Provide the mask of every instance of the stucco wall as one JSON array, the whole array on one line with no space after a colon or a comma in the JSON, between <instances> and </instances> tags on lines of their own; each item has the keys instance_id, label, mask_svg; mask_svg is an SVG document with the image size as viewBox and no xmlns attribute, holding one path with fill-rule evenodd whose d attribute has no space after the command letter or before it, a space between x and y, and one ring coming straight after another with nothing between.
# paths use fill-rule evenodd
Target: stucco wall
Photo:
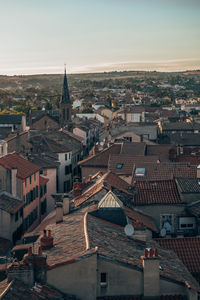
<instances>
[{"instance_id":1,"label":"stucco wall","mask_svg":"<svg viewBox=\"0 0 200 300\"><path fill-rule=\"evenodd\" d=\"M65 265L66 266L61 266L52 270L47 271L47 283L57 288L63 292L69 294L75 295L83 300L96 300L96 272L97 262L96 255L92 255L94 256L89 257L71 264Z\"/></svg>"},{"instance_id":2,"label":"stucco wall","mask_svg":"<svg viewBox=\"0 0 200 300\"><path fill-rule=\"evenodd\" d=\"M51 195L56 193L56 178L57 170L56 168L52 168L50 169L46 169L47 173L45 176L44 174L42 175L44 178L48 178L50 180L47 183L47 192L46 196L47 200L47 214L49 214L53 209L54 211L55 205L55 201L53 197Z\"/></svg>"}]
</instances>

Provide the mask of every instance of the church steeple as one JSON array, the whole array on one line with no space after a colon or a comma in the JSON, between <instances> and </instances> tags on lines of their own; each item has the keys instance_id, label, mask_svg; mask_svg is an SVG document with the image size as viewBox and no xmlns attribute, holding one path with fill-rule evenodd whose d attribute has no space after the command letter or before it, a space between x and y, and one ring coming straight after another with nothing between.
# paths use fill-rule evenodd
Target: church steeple
<instances>
[{"instance_id":1,"label":"church steeple","mask_svg":"<svg viewBox=\"0 0 200 300\"><path fill-rule=\"evenodd\" d=\"M66 65L64 71L64 76L63 85L62 94L61 103L69 103L71 104L70 96L69 91L67 79L66 70Z\"/></svg>"},{"instance_id":2,"label":"church steeple","mask_svg":"<svg viewBox=\"0 0 200 300\"><path fill-rule=\"evenodd\" d=\"M63 86L61 99L60 102L60 123L61 127L63 127L67 125L71 122L71 117L72 109L70 97L68 85L67 81L66 68L65 66L64 75Z\"/></svg>"}]
</instances>

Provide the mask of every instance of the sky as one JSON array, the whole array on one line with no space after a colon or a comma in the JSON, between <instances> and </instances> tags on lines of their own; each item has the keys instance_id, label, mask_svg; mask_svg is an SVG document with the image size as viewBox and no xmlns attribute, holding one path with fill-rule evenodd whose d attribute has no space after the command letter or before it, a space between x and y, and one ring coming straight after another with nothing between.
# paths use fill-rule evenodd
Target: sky
<instances>
[{"instance_id":1,"label":"sky","mask_svg":"<svg viewBox=\"0 0 200 300\"><path fill-rule=\"evenodd\" d=\"M145 70L172 71L200 69L200 0L27 0L0 0L0 74L10 75L19 74L62 73L66 62L67 73L95 72L129 70Z\"/></svg>"}]
</instances>

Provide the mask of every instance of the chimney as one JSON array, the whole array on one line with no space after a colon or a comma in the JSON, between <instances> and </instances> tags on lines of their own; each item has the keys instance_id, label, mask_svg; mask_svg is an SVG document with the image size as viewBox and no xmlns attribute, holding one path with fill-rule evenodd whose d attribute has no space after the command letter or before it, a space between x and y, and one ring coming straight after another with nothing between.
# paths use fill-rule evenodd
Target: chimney
<instances>
[{"instance_id":1,"label":"chimney","mask_svg":"<svg viewBox=\"0 0 200 300\"><path fill-rule=\"evenodd\" d=\"M146 228L146 226L142 223L136 220L136 223L132 224L134 228L134 239L140 240L145 242L151 240L152 238L152 232Z\"/></svg>"},{"instance_id":2,"label":"chimney","mask_svg":"<svg viewBox=\"0 0 200 300\"><path fill-rule=\"evenodd\" d=\"M48 235L46 231L47 230L43 230L43 235L40 240L41 251L42 250L47 250L53 247L53 237L51 235L51 230L48 230Z\"/></svg>"},{"instance_id":3,"label":"chimney","mask_svg":"<svg viewBox=\"0 0 200 300\"><path fill-rule=\"evenodd\" d=\"M63 202L62 204L61 200L58 202L56 202L56 222L57 224L63 222Z\"/></svg>"},{"instance_id":4,"label":"chimney","mask_svg":"<svg viewBox=\"0 0 200 300\"><path fill-rule=\"evenodd\" d=\"M159 267L159 263L160 263L158 255L158 249L146 248L144 251L144 256L141 257L142 261L143 269L143 279L144 287L143 293L144 297L159 297L160 295L160 276L159 271L160 273Z\"/></svg>"},{"instance_id":5,"label":"chimney","mask_svg":"<svg viewBox=\"0 0 200 300\"><path fill-rule=\"evenodd\" d=\"M64 195L63 200L63 213L64 215L69 214L70 209L69 204L69 196L68 195Z\"/></svg>"},{"instance_id":6,"label":"chimney","mask_svg":"<svg viewBox=\"0 0 200 300\"><path fill-rule=\"evenodd\" d=\"M17 174L17 170L16 168L12 168L11 171L11 193L13 196L17 196L17 177L16 179Z\"/></svg>"}]
</instances>

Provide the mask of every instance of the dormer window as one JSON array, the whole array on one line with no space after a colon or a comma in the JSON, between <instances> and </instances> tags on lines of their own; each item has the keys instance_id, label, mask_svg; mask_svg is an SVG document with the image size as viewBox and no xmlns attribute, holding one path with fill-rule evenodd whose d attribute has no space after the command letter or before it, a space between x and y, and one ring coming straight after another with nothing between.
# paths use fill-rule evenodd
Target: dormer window
<instances>
[{"instance_id":1,"label":"dormer window","mask_svg":"<svg viewBox=\"0 0 200 300\"><path fill-rule=\"evenodd\" d=\"M119 163L116 165L116 169L122 169L123 165L123 163Z\"/></svg>"}]
</instances>

